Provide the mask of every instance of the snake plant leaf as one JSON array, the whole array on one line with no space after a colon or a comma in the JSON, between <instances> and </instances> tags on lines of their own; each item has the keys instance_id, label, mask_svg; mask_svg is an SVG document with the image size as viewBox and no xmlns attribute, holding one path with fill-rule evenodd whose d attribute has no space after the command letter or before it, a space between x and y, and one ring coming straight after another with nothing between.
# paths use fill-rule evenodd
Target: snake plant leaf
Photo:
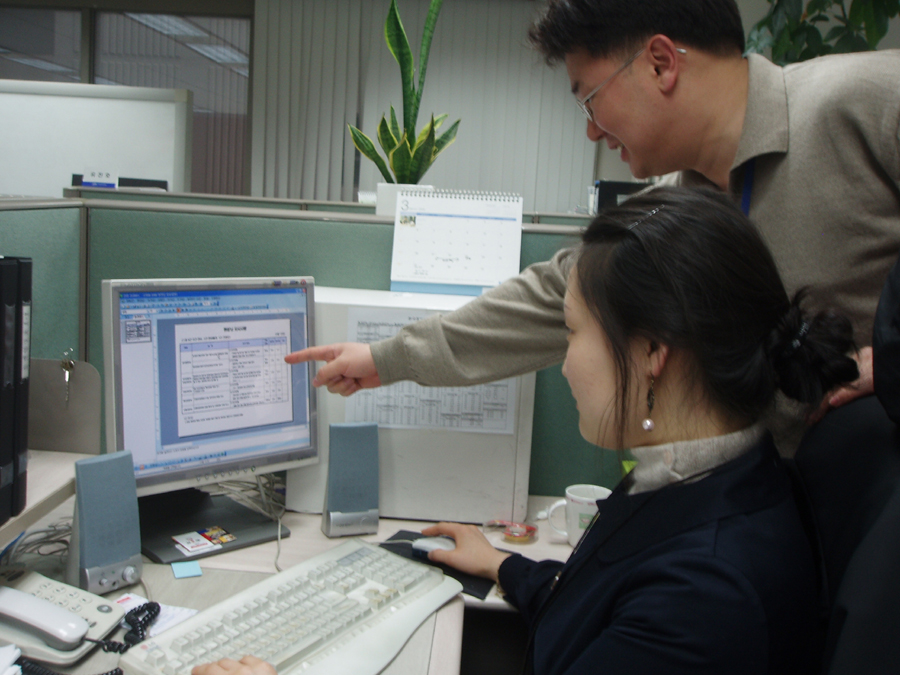
<instances>
[{"instance_id":1,"label":"snake plant leaf","mask_svg":"<svg viewBox=\"0 0 900 675\"><path fill-rule=\"evenodd\" d=\"M416 184L420 180L432 163L434 159L435 137L435 120L433 116L424 130L427 134L423 142L416 144L411 161L410 172L411 182Z\"/></svg>"},{"instance_id":2,"label":"snake plant leaf","mask_svg":"<svg viewBox=\"0 0 900 675\"><path fill-rule=\"evenodd\" d=\"M397 119L395 111L392 105L390 107L390 122L391 130L395 138L399 139L402 135Z\"/></svg>"},{"instance_id":3,"label":"snake plant leaf","mask_svg":"<svg viewBox=\"0 0 900 675\"><path fill-rule=\"evenodd\" d=\"M415 67L410 45L401 21L395 0L391 0L391 3L385 24L385 37L388 48L400 67L403 102L403 113L404 131L414 133L415 126L414 107L416 98L415 93L414 75Z\"/></svg>"},{"instance_id":4,"label":"snake plant leaf","mask_svg":"<svg viewBox=\"0 0 900 675\"><path fill-rule=\"evenodd\" d=\"M423 143L428 135L431 125L426 125L422 130L417 138L416 143L414 147L417 147ZM435 131L439 128L443 122L449 115L445 113L436 117L432 116L432 123Z\"/></svg>"},{"instance_id":5,"label":"snake plant leaf","mask_svg":"<svg viewBox=\"0 0 900 675\"><path fill-rule=\"evenodd\" d=\"M396 178L396 183L413 183L416 181L410 180L412 159L412 152L405 133L399 144L392 152L389 157L390 165Z\"/></svg>"},{"instance_id":6,"label":"snake plant leaf","mask_svg":"<svg viewBox=\"0 0 900 675\"><path fill-rule=\"evenodd\" d=\"M385 117L383 116L378 126L377 133L379 143L387 155L400 143L393 133Z\"/></svg>"},{"instance_id":7,"label":"snake plant leaf","mask_svg":"<svg viewBox=\"0 0 900 675\"><path fill-rule=\"evenodd\" d=\"M393 183L394 180L384 160L378 153L372 141L363 133L358 129L348 124L352 139L355 146L361 153L375 163L387 183Z\"/></svg>"},{"instance_id":8,"label":"snake plant leaf","mask_svg":"<svg viewBox=\"0 0 900 675\"><path fill-rule=\"evenodd\" d=\"M436 139L434 157L436 158L439 153L441 152L455 140L460 122L460 120L456 120L441 136Z\"/></svg>"},{"instance_id":9,"label":"snake plant leaf","mask_svg":"<svg viewBox=\"0 0 900 675\"><path fill-rule=\"evenodd\" d=\"M436 24L444 0L431 0L428 13L426 17L420 51L419 52L419 78L418 89L415 93L415 99L414 108L412 116L412 128L414 129L416 123L426 76L427 64Z\"/></svg>"}]
</instances>

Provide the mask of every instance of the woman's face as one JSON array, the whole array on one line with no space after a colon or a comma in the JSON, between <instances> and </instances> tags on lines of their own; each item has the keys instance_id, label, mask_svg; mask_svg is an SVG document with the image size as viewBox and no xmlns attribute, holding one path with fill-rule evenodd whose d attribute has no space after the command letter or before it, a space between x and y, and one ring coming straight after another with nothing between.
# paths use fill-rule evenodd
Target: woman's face
<instances>
[{"instance_id":1,"label":"woman's face","mask_svg":"<svg viewBox=\"0 0 900 675\"><path fill-rule=\"evenodd\" d=\"M579 410L579 429L585 440L604 448L616 448L619 442L616 408L617 375L613 355L605 332L587 308L578 287L575 270L569 277L564 307L565 321L568 331L568 348L562 372L567 379Z\"/></svg>"}]
</instances>

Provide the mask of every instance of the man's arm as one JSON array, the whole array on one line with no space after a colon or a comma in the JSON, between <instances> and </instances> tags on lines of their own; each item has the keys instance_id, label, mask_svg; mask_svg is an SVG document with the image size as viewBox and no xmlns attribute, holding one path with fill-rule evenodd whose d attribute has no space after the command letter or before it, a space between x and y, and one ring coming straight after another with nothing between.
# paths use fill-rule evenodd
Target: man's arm
<instances>
[{"instance_id":1,"label":"man's arm","mask_svg":"<svg viewBox=\"0 0 900 675\"><path fill-rule=\"evenodd\" d=\"M289 364L314 360L325 360L314 379L317 386L326 385L331 392L349 395L359 390L408 379L427 386L462 386L492 381L533 371L563 361L566 348L566 332L563 316L563 304L568 273L574 258L574 249L563 249L549 261L532 265L520 274L449 314L433 316L404 327L395 337L368 345L345 343L310 348L288 355L285 359Z\"/></svg>"}]
</instances>

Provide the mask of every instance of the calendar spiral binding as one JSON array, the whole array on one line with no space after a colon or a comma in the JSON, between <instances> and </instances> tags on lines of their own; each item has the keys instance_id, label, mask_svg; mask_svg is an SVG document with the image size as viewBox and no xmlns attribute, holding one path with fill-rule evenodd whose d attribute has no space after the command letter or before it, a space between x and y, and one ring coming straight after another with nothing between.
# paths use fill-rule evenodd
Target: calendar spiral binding
<instances>
[{"instance_id":1,"label":"calendar spiral binding","mask_svg":"<svg viewBox=\"0 0 900 675\"><path fill-rule=\"evenodd\" d=\"M498 202L509 202L513 203L522 200L522 195L516 193L483 191L453 190L444 190L404 189L399 192L400 195L411 197L448 198L459 200L468 200L473 201L484 200Z\"/></svg>"}]
</instances>

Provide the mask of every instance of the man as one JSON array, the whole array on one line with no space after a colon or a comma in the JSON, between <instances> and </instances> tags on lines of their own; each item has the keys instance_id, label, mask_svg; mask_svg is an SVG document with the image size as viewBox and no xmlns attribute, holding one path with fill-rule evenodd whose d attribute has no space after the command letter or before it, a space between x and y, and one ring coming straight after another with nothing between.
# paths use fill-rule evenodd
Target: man
<instances>
[{"instance_id":1,"label":"man","mask_svg":"<svg viewBox=\"0 0 900 675\"><path fill-rule=\"evenodd\" d=\"M790 293L807 287L810 308L835 308L852 318L859 346L870 345L873 319L881 286L900 249L900 52L890 51L826 57L780 69L756 54L744 59L744 33L734 0L551 0L543 16L530 28L531 41L551 65L564 61L576 102L588 119L587 137L617 150L637 178L667 175L666 182L689 186L712 185L731 193L763 231ZM451 314L411 324L395 337L369 346L347 343L313 348L288 356L288 363L325 359L315 382L343 395L408 378L426 385L463 385L503 378L563 361L566 343L561 307L572 253L566 249ZM871 349L860 350L861 381L829 397L823 405L838 405L871 390Z\"/></svg>"}]
</instances>

